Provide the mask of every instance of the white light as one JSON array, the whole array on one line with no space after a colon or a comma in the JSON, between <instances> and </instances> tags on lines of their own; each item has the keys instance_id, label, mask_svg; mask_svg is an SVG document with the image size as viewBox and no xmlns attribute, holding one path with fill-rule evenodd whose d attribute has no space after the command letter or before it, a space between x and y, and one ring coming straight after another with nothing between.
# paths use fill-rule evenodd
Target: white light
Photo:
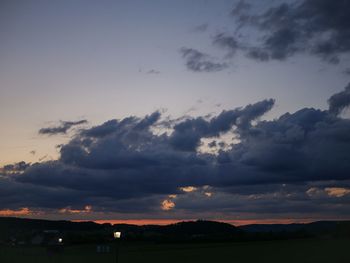
<instances>
[{"instance_id":1,"label":"white light","mask_svg":"<svg viewBox=\"0 0 350 263\"><path fill-rule=\"evenodd\" d=\"M121 232L118 231L113 233L114 234L114 238L117 239L119 239L121 236Z\"/></svg>"},{"instance_id":2,"label":"white light","mask_svg":"<svg viewBox=\"0 0 350 263\"><path fill-rule=\"evenodd\" d=\"M58 240L59 243L62 243L63 241L62 237L61 239L60 237Z\"/></svg>"}]
</instances>

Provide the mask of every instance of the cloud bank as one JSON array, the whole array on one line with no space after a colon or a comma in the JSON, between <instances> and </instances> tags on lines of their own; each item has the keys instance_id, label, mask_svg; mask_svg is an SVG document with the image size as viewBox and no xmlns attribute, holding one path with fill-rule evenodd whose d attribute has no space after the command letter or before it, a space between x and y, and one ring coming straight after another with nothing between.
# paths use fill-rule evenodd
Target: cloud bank
<instances>
[{"instance_id":1,"label":"cloud bank","mask_svg":"<svg viewBox=\"0 0 350 263\"><path fill-rule=\"evenodd\" d=\"M350 106L348 85L344 90L330 97L328 110L304 108L292 113L286 113L273 120L261 120L262 116L273 108L274 99L267 99L242 107L223 111L216 116L185 117L174 120L165 117L158 111L142 118L131 116L120 120L114 119L93 127L79 130L71 140L60 148L60 156L57 160L31 164L21 163L4 166L0 174L0 211L14 211L24 208L43 213L64 211L69 214L89 216L98 213L104 214L115 213L122 217L143 216L158 218L192 218L216 216L229 218L300 217L304 216L321 218L339 216L350 217L350 154L350 120L341 117L341 112ZM219 143L213 142L228 134L233 134L234 142ZM216 151L199 151L200 147Z\"/></svg>"}]
</instances>

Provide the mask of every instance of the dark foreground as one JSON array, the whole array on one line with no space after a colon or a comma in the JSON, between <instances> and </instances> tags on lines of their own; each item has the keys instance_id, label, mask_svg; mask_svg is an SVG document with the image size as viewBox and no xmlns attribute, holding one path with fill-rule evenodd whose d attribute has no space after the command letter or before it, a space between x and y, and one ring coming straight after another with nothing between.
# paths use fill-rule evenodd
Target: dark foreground
<instances>
[{"instance_id":1,"label":"dark foreground","mask_svg":"<svg viewBox=\"0 0 350 263\"><path fill-rule=\"evenodd\" d=\"M174 262L196 262L207 263L230 262L240 263L251 262L265 262L272 263L276 262L321 263L346 263L350 262L350 250L349 252L350 239L305 239L303 240L275 241L243 242L239 243L217 243L195 244L124 244L120 246L119 252L119 263L148 262L156 263L161 262L171 263ZM96 245L85 245L83 246L75 246L65 247L63 251L49 254L45 248L35 247L1 247L0 254L0 263L15 263L20 262L31 263L52 262L63 263L96 262L100 263L109 262L115 262L115 252L113 249L110 253L100 254L96 253Z\"/></svg>"}]
</instances>

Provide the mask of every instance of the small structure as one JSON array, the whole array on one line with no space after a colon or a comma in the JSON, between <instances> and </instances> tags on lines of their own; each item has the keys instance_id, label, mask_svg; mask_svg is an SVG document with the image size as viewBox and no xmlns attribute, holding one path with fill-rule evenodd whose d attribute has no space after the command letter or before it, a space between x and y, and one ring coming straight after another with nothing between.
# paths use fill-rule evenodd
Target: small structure
<instances>
[{"instance_id":1,"label":"small structure","mask_svg":"<svg viewBox=\"0 0 350 263\"><path fill-rule=\"evenodd\" d=\"M111 250L109 245L104 244L100 244L96 246L96 252L99 253L110 253Z\"/></svg>"},{"instance_id":2,"label":"small structure","mask_svg":"<svg viewBox=\"0 0 350 263\"><path fill-rule=\"evenodd\" d=\"M63 238L61 233L57 230L46 230L42 232L44 237L42 244L40 245L44 245L46 248L47 253L50 255L61 253L62 253L64 248L63 244Z\"/></svg>"}]
</instances>

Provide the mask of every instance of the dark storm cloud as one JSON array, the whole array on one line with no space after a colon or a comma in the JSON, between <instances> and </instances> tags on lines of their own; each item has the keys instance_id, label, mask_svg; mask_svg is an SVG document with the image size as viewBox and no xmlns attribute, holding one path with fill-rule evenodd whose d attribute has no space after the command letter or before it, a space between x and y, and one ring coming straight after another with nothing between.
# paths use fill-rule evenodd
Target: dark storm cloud
<instances>
[{"instance_id":1,"label":"dark storm cloud","mask_svg":"<svg viewBox=\"0 0 350 263\"><path fill-rule=\"evenodd\" d=\"M350 106L350 83L345 89L345 90L335 94L329 98L328 102L329 104L329 111L337 115L343 111L345 109Z\"/></svg>"},{"instance_id":2,"label":"dark storm cloud","mask_svg":"<svg viewBox=\"0 0 350 263\"><path fill-rule=\"evenodd\" d=\"M31 163L27 163L23 161L20 162L6 165L0 169L3 173L15 173L22 172L31 165L29 164Z\"/></svg>"},{"instance_id":3,"label":"dark storm cloud","mask_svg":"<svg viewBox=\"0 0 350 263\"><path fill-rule=\"evenodd\" d=\"M12 209L17 209L20 207L29 207L41 209L58 209L67 206L67 204L74 206L81 206L81 198L86 198L86 193L79 190L72 190L60 187L47 187L41 184L23 183L10 177L8 178L0 178L0 192L1 208Z\"/></svg>"},{"instance_id":4,"label":"dark storm cloud","mask_svg":"<svg viewBox=\"0 0 350 263\"><path fill-rule=\"evenodd\" d=\"M119 130L122 132L126 129L130 129L131 126L137 129L146 129L153 125L153 124L159 120L161 113L157 111L147 116L141 120L136 117L132 116L125 118L122 120L117 120L115 119L107 121L101 125L96 126L86 130L82 130L82 135L86 136L86 138L95 138L104 137L116 132Z\"/></svg>"},{"instance_id":5,"label":"dark storm cloud","mask_svg":"<svg viewBox=\"0 0 350 263\"><path fill-rule=\"evenodd\" d=\"M160 119L161 115L162 114L158 111L155 112L150 115L147 115L144 119L140 120L138 124L134 127L137 129L142 130L147 129L154 124Z\"/></svg>"},{"instance_id":6,"label":"dark storm cloud","mask_svg":"<svg viewBox=\"0 0 350 263\"><path fill-rule=\"evenodd\" d=\"M103 137L111 133L117 129L120 125L123 125L117 120L110 120L108 121L107 121L101 125L97 126L87 130L84 130L83 132L86 136L93 137ZM127 120L124 120L124 124L126 121Z\"/></svg>"},{"instance_id":7,"label":"dark storm cloud","mask_svg":"<svg viewBox=\"0 0 350 263\"><path fill-rule=\"evenodd\" d=\"M74 122L68 121L61 121L61 125L53 127L42 128L39 130L39 134L55 135L58 134L66 134L68 130L75 126L88 123L87 122L87 120L82 120Z\"/></svg>"},{"instance_id":8,"label":"dark storm cloud","mask_svg":"<svg viewBox=\"0 0 350 263\"><path fill-rule=\"evenodd\" d=\"M202 116L194 119L188 119L174 126L174 131L169 139L172 146L178 150L191 151L195 151L198 146L202 137L209 137L218 136L222 133L229 131L234 125L241 129L246 128L250 125L251 121L261 116L266 112L270 110L274 104L274 100L270 99L271 100L266 100L250 105L248 105L242 109L239 108L234 110L227 111L223 111L217 116L208 121L206 121Z\"/></svg>"},{"instance_id":9,"label":"dark storm cloud","mask_svg":"<svg viewBox=\"0 0 350 263\"><path fill-rule=\"evenodd\" d=\"M236 19L238 26L236 27L244 33L244 28L251 27L257 29L261 40L259 45L251 47L246 47L248 57L262 61L266 61L269 59L283 60L297 53L304 52L318 56L331 63L338 63L341 55L349 53L350 49L350 23L348 18L350 15L350 2L345 0L334 1L332 0L304 0L292 2L281 3L276 6L271 7L261 14L255 14L250 7L250 1L240 1L236 7L232 10L232 16Z\"/></svg>"},{"instance_id":10,"label":"dark storm cloud","mask_svg":"<svg viewBox=\"0 0 350 263\"><path fill-rule=\"evenodd\" d=\"M195 49L183 47L180 51L183 57L186 61L186 65L189 70L196 72L215 72L220 71L228 67L226 63L219 63L212 61L212 60L208 55L201 52Z\"/></svg>"},{"instance_id":11,"label":"dark storm cloud","mask_svg":"<svg viewBox=\"0 0 350 263\"><path fill-rule=\"evenodd\" d=\"M186 209L202 213L212 208L219 212L227 212L286 213L291 210L300 213L307 211L334 213L336 206L342 204L344 213L349 214L349 207L346 203L350 193L350 154L350 120L341 117L338 113L349 105L349 85L344 90L332 96L329 100L329 110L305 108L293 113L286 113L276 119L267 121L258 119L273 107L274 103L272 99L265 100L239 108L223 111L216 116L190 118L180 118L176 121L169 119L163 119L161 113L157 111L142 118L132 116L119 120L110 120L98 126L77 131L75 137L61 146L59 159L40 163L6 166L1 170L0 181L1 208L27 207L49 209L57 209L65 207L81 207L92 205L103 211L114 211L127 213L145 211L153 213L161 213L161 201L170 198L183 213ZM228 132L234 133L238 141L231 145L227 145L216 154L197 151L204 138L213 140ZM194 186L193 193L184 192L181 187ZM172 128L170 133L163 131L162 127Z\"/></svg>"},{"instance_id":12,"label":"dark storm cloud","mask_svg":"<svg viewBox=\"0 0 350 263\"><path fill-rule=\"evenodd\" d=\"M265 62L271 60L278 60L283 61L297 54L307 54L316 56L329 63L335 64L339 63L342 57L350 53L350 6L350 2L345 0L334 1L332 0L316 0L286 1L277 3L269 2L268 5L262 6L253 1L245 0L240 0L230 13L235 20L235 24L229 32L223 32L216 35L212 38L212 44L225 52L225 59L231 58L240 51L248 58L261 62ZM210 62L206 68L206 63L201 64L200 61L206 61L208 56L194 50L187 58L187 68L194 71L217 71L227 67L227 62L216 62L214 67L210 67ZM224 66L215 67L219 64Z\"/></svg>"},{"instance_id":13,"label":"dark storm cloud","mask_svg":"<svg viewBox=\"0 0 350 263\"><path fill-rule=\"evenodd\" d=\"M215 35L213 39L213 44L218 46L227 50L227 56L229 57L233 57L233 56L239 48L239 46L238 42L234 37L226 35L222 33Z\"/></svg>"}]
</instances>

